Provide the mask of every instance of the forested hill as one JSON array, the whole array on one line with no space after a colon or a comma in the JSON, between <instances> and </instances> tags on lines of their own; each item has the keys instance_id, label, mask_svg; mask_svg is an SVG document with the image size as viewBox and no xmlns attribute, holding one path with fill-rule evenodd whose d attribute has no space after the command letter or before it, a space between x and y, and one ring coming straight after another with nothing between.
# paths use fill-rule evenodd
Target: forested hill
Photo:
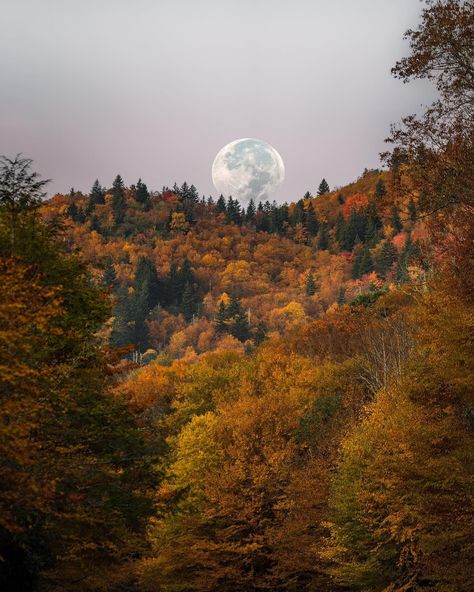
<instances>
[{"instance_id":1,"label":"forested hill","mask_svg":"<svg viewBox=\"0 0 474 592\"><path fill-rule=\"evenodd\" d=\"M112 320L108 329L111 343L116 346L131 346L148 360L160 354L175 358L219 349L253 347L269 336L283 333L290 327L304 324L332 307L373 295L389 286L407 280L411 264L420 265L424 227L417 219L417 206L414 197L395 198L393 173L367 169L355 183L332 192L324 179L317 191L289 204L249 203L245 210L236 200L200 196L195 186L186 184L151 192L141 180L127 189L119 175L110 189L105 189L96 180L88 196L73 191L68 195L57 195L43 206L46 219L57 217L63 220L67 239L95 269L96 276L110 291L115 303Z\"/></svg>"}]
</instances>

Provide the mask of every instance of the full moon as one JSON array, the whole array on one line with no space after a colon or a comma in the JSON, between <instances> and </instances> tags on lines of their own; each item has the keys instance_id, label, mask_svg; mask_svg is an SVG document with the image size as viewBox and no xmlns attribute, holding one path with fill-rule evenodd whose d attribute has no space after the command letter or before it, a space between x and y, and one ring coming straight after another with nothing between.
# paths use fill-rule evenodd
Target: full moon
<instances>
[{"instance_id":1,"label":"full moon","mask_svg":"<svg viewBox=\"0 0 474 592\"><path fill-rule=\"evenodd\" d=\"M246 205L252 198L256 203L269 199L284 179L285 175L284 163L279 153L269 144L260 140L249 138L243 138L231 142L222 148L215 157L212 167L212 177L214 185L217 191L225 196L231 195Z\"/></svg>"}]
</instances>

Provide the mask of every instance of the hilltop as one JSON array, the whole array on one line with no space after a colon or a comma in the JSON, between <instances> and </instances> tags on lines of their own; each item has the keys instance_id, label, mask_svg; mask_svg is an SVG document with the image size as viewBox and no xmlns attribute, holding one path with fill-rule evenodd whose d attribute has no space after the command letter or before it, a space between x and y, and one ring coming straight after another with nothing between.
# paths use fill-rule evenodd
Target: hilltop
<instances>
[{"instance_id":1,"label":"hilltop","mask_svg":"<svg viewBox=\"0 0 474 592\"><path fill-rule=\"evenodd\" d=\"M77 249L93 268L96 279L108 288L114 303L113 317L105 333L115 346L130 346L149 360L160 354L177 358L222 349L250 349L267 337L282 334L291 327L302 325L336 307L405 281L413 264L419 263L425 231L423 223L417 220L417 209L413 197L395 198L392 173L372 169L351 184L332 192L322 183L318 195L307 194L291 204L251 203L245 209L233 198L201 198L195 186L186 184L151 192L141 180L135 186L125 187L119 175L110 189L102 188L97 180L88 196L74 192L56 195L42 206L45 219L61 218L67 243Z\"/></svg>"}]
</instances>

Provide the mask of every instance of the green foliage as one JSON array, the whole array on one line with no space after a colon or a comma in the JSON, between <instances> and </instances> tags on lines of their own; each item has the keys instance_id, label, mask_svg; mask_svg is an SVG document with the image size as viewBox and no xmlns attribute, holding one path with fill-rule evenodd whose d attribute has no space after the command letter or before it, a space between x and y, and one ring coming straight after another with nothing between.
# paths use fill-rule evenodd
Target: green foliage
<instances>
[{"instance_id":1,"label":"green foliage","mask_svg":"<svg viewBox=\"0 0 474 592\"><path fill-rule=\"evenodd\" d=\"M330 188L329 185L325 179L323 178L318 188L317 194L319 195L317 196L321 196L325 194L330 192Z\"/></svg>"}]
</instances>

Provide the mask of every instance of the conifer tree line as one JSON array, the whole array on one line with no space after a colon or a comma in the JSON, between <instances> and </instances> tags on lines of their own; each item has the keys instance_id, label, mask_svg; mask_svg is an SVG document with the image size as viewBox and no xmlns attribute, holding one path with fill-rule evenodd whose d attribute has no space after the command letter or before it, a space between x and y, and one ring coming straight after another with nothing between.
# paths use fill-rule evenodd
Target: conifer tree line
<instances>
[{"instance_id":1,"label":"conifer tree line","mask_svg":"<svg viewBox=\"0 0 474 592\"><path fill-rule=\"evenodd\" d=\"M185 183L151 193L141 179L127 190L121 176L117 175L110 190L104 189L96 179L83 209L77 207L78 196L77 191L71 199L65 214L77 224L86 224L105 238L130 235L132 227L135 235L143 222L131 217L132 212L141 211L148 214L151 222L156 208L165 208L167 215L154 224L153 230L165 238L186 233L202 220L214 219L218 222L253 231L286 236L310 246L316 251L328 251L332 253L350 252L352 266L351 277L355 280L374 272L383 281L395 268L397 282L407 279L407 267L421 255L417 243L409 237L400 254L393 244L392 237L404 229L400 210L394 203L384 221L380 214L387 191L384 180L378 177L372 196L366 204L351 208L348 215L343 215L346 199L342 193L338 192L336 203L340 210L335 218L320 218L315 207L315 200L325 200L330 193L328 183L323 179L314 199L309 192L292 205L250 201L245 209L231 196L226 199L222 195L217 199L201 197L195 186ZM103 263L104 283L116 297L111 343L116 346L132 345L141 353L151 347L147 326L160 308L183 316L187 322L192 322L202 314L202 302L209 287L200 284L193 271L188 257L172 262L167 275L159 275L153 262L143 257L135 270L133 283L125 284L117 280L112 261L105 259ZM220 333L228 333L241 341L249 339L258 340L259 318L247 323L238 318L237 329L228 319L222 324L223 310L218 310L213 321ZM417 207L412 196L403 218L414 223L417 215ZM112 223L107 227L102 223L104 207L111 207ZM313 296L319 288L310 284L305 289L307 296ZM238 297L231 291L230 295L235 301ZM391 233L386 236L387 224Z\"/></svg>"}]
</instances>

